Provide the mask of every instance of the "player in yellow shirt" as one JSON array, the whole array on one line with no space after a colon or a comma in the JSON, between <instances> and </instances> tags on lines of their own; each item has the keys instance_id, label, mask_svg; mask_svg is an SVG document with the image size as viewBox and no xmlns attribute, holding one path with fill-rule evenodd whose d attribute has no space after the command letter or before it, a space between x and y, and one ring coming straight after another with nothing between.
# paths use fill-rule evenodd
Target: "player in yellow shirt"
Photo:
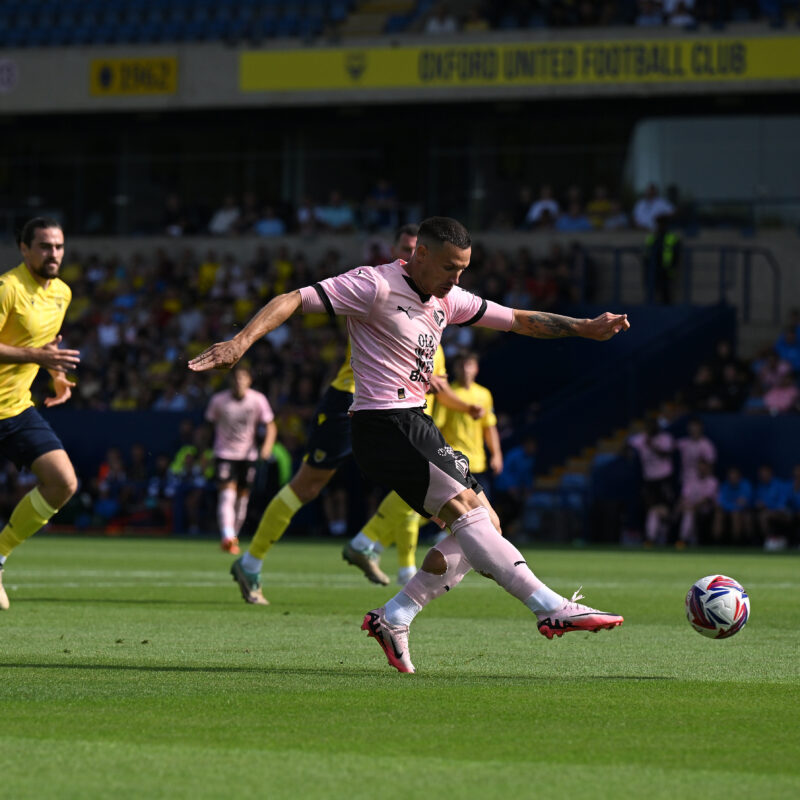
<instances>
[{"instance_id":1,"label":"player in yellow shirt","mask_svg":"<svg viewBox=\"0 0 800 800\"><path fill-rule=\"evenodd\" d=\"M338 469L351 454L349 409L352 403L355 384L348 346L345 362L324 394L316 411L303 462L293 478L275 495L267 506L248 549L231 567L231 574L238 585L244 600L251 604L268 605L261 588L260 574L264 558L269 550L281 537L300 508L314 500L333 477ZM397 231L392 249L392 257L408 260L416 248L417 226L407 224ZM375 558L354 552L351 560L346 546L344 558L362 569L370 581L386 585L390 580L379 568ZM437 386L441 396L457 408L469 410L449 389L445 381ZM434 369L435 374L444 375L444 358L442 352L439 369ZM406 506L402 513L413 512Z\"/></svg>"},{"instance_id":2,"label":"player in yellow shirt","mask_svg":"<svg viewBox=\"0 0 800 800\"><path fill-rule=\"evenodd\" d=\"M59 348L61 326L71 298L71 290L58 276L64 253L64 234L59 223L52 219L34 218L23 227L19 241L23 263L0 276L0 453L20 467L28 467L40 482L14 508L6 525L0 532L0 609L7 610L10 602L2 584L2 573L7 558L16 547L46 524L77 490L77 480L73 466L56 434L33 406L30 387L40 368L46 368L52 377L55 395L44 400L47 408L65 402L71 397L71 384L65 375L79 364L79 351Z\"/></svg>"},{"instance_id":3,"label":"player in yellow shirt","mask_svg":"<svg viewBox=\"0 0 800 800\"><path fill-rule=\"evenodd\" d=\"M471 472L487 492L491 484L491 475L498 475L503 470L503 459L497 427L497 419L494 412L494 402L490 391L476 382L479 369L479 359L476 353L466 353L455 360L453 366L455 380L451 385L453 392L467 404L477 406L486 412L479 420L467 415L455 413L441 405L437 407L434 419L446 441L455 449L460 451L469 459ZM487 465L486 450L490 453Z\"/></svg>"}]
</instances>

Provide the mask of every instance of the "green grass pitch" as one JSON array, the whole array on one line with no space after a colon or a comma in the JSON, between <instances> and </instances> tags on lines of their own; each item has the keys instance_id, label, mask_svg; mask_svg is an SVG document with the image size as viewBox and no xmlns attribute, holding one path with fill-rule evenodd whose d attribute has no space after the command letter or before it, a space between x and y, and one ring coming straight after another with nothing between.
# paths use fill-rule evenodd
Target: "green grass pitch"
<instances>
[{"instance_id":1,"label":"green grass pitch","mask_svg":"<svg viewBox=\"0 0 800 800\"><path fill-rule=\"evenodd\" d=\"M12 610L0 614L0 791L3 798L381 798L515 798L798 798L800 790L800 557L720 552L674 553L532 549L526 554L535 572L563 594L583 585L587 603L625 615L621 629L546 641L526 610L496 586L475 574L417 617L409 644L418 674L401 675L389 667L377 644L358 629L364 612L383 603L396 589L373 586L341 561L337 543L282 542L271 552L264 575L269 608L246 606L227 573L230 561L212 542L74 539L36 536L13 554L4 573ZM752 599L751 621L731 640L711 641L693 632L684 618L683 599L691 582L715 571L743 581ZM383 565L395 568L391 552Z\"/></svg>"}]
</instances>

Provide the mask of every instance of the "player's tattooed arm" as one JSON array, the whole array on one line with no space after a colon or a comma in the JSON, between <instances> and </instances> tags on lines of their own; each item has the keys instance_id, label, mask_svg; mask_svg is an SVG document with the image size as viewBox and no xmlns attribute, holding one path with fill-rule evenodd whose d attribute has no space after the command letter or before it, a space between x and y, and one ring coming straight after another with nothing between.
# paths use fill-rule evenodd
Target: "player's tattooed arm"
<instances>
[{"instance_id":1,"label":"player's tattooed arm","mask_svg":"<svg viewBox=\"0 0 800 800\"><path fill-rule=\"evenodd\" d=\"M593 319L579 319L547 312L515 310L511 331L537 338L550 339L574 336L602 341L609 339L621 331L629 329L630 325L625 314L613 314L606 312Z\"/></svg>"},{"instance_id":2,"label":"player's tattooed arm","mask_svg":"<svg viewBox=\"0 0 800 800\"><path fill-rule=\"evenodd\" d=\"M560 338L578 335L578 327L583 320L546 312L534 311L515 311L512 330L519 333L537 338Z\"/></svg>"}]
</instances>

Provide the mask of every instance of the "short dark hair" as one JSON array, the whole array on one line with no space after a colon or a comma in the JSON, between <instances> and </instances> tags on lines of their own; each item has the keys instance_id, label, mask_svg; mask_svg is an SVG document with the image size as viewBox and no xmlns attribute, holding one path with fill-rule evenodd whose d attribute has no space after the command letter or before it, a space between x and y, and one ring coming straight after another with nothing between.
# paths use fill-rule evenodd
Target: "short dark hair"
<instances>
[{"instance_id":1,"label":"short dark hair","mask_svg":"<svg viewBox=\"0 0 800 800\"><path fill-rule=\"evenodd\" d=\"M24 243L26 246L30 247L34 239L37 230L51 228L57 228L63 231L62 224L53 218L41 217L36 217L25 223L18 236L17 243L19 245Z\"/></svg>"},{"instance_id":2,"label":"short dark hair","mask_svg":"<svg viewBox=\"0 0 800 800\"><path fill-rule=\"evenodd\" d=\"M480 367L480 359L477 353L473 351L460 351L452 361L452 368L457 380L461 380L463 377L465 363L469 361L475 361Z\"/></svg>"},{"instance_id":3,"label":"short dark hair","mask_svg":"<svg viewBox=\"0 0 800 800\"><path fill-rule=\"evenodd\" d=\"M420 223L418 235L420 240L427 244L434 242L438 244L450 243L460 249L464 250L471 247L471 238L466 228L457 220L447 217L431 217Z\"/></svg>"},{"instance_id":4,"label":"short dark hair","mask_svg":"<svg viewBox=\"0 0 800 800\"><path fill-rule=\"evenodd\" d=\"M419 226L415 224L407 224L398 228L395 233L394 240L394 244L398 243L403 235L411 237L417 237L419 232Z\"/></svg>"}]
</instances>

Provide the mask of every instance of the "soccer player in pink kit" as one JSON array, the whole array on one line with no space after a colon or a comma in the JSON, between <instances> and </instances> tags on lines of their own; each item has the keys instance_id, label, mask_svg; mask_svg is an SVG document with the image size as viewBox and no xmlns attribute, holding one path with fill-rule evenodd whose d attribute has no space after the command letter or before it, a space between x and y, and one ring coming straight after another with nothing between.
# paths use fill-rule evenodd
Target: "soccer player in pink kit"
<instances>
[{"instance_id":1,"label":"soccer player in pink kit","mask_svg":"<svg viewBox=\"0 0 800 800\"><path fill-rule=\"evenodd\" d=\"M206 419L215 425L214 453L216 458L216 476L218 484L218 519L220 530L222 551L239 555L238 534L246 517L250 492L255 479L257 458L269 459L276 439L277 429L271 407L265 395L251 388L252 377L248 369L239 365L232 373L232 388L213 395L206 411ZM267 426L260 452L255 445L258 429L261 424Z\"/></svg>"},{"instance_id":2,"label":"soccer player in pink kit","mask_svg":"<svg viewBox=\"0 0 800 800\"><path fill-rule=\"evenodd\" d=\"M630 327L626 315L603 314L594 319L577 319L544 312L514 310L482 299L457 287L461 275L470 263L471 241L467 230L453 218L433 217L420 224L417 247L411 259L374 267L361 267L271 300L232 340L215 344L188 363L194 371L233 366L253 343L286 320L298 310L347 316L356 391L351 411L353 452L361 470L373 480L396 491L418 514L443 520L453 534L430 550L419 571L386 606L366 613L361 628L378 641L392 666L402 672L416 671L408 653L408 625L426 604L453 588L472 567L494 581L527 606L537 616L539 631L549 638L576 630L594 631L622 624L622 617L582 605L576 592L570 601L550 589L533 574L520 552L499 533L499 520L470 473L468 459L447 444L433 422L422 410L436 350L446 324L476 325L541 338L576 336L603 341Z\"/></svg>"}]
</instances>

